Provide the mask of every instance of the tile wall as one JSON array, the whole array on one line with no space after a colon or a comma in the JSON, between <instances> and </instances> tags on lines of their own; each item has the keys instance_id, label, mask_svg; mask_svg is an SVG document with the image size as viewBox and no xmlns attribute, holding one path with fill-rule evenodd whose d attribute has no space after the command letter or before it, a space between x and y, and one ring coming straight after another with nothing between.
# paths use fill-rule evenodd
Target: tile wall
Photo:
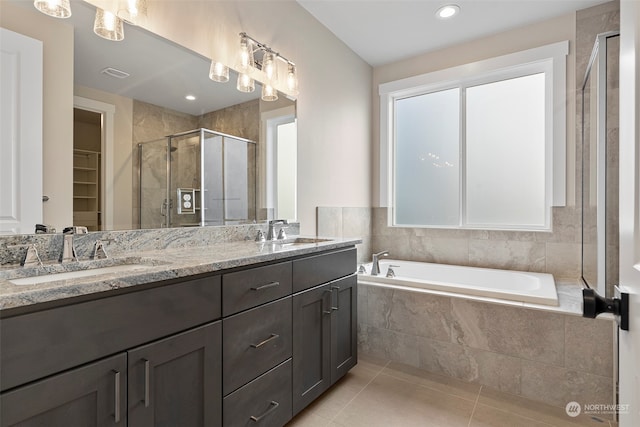
<instances>
[{"instance_id":1,"label":"tile wall","mask_svg":"<svg viewBox=\"0 0 640 427\"><path fill-rule=\"evenodd\" d=\"M576 401L582 404L610 404L614 402L613 361L613 321L605 319L591 320L576 316L485 302L384 288L359 284L358 293L358 330L359 350L365 354L410 365L434 373L445 375L563 408L568 402Z\"/></svg>"}]
</instances>

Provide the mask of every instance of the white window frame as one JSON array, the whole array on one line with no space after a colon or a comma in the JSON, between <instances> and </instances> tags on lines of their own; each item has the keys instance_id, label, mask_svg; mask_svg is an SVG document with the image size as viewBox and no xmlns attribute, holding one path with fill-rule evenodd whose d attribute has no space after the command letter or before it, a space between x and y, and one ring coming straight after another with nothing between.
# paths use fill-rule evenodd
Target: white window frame
<instances>
[{"instance_id":1,"label":"white window frame","mask_svg":"<svg viewBox=\"0 0 640 427\"><path fill-rule=\"evenodd\" d=\"M481 229L551 230L551 206L566 206L566 59L569 49L569 41L563 41L519 52L390 82L379 85L380 107L380 205L389 209L388 226L410 227L479 229L478 226L465 225L461 211L459 226L415 225L396 225L394 200L395 154L394 104L397 99L458 87L463 90L467 87L543 72L546 77L545 157L546 170L545 177L547 212L544 227L538 228L513 226L486 226ZM464 166L460 182L461 202L464 198ZM461 143L460 156L464 157L464 143ZM464 128L460 131L463 140Z\"/></svg>"}]
</instances>

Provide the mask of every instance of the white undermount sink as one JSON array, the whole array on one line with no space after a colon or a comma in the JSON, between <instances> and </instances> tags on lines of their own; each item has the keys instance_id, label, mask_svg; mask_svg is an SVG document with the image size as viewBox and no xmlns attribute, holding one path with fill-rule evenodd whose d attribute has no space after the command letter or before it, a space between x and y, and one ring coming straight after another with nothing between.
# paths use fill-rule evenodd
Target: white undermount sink
<instances>
[{"instance_id":1,"label":"white undermount sink","mask_svg":"<svg viewBox=\"0 0 640 427\"><path fill-rule=\"evenodd\" d=\"M154 267L152 264L137 264L129 264L115 265L97 268L46 274L35 276L11 279L7 280L14 285L33 285L63 280L74 279L101 275L105 274L136 271Z\"/></svg>"}]
</instances>

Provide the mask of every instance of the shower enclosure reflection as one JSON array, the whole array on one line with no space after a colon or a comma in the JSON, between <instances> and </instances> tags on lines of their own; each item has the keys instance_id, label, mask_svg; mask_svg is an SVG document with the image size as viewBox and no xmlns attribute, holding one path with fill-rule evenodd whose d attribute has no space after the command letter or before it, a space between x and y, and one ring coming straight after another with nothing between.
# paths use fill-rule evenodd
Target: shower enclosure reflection
<instances>
[{"instance_id":1,"label":"shower enclosure reflection","mask_svg":"<svg viewBox=\"0 0 640 427\"><path fill-rule=\"evenodd\" d=\"M139 218L141 228L179 227L236 224L256 221L256 145L253 141L202 128L171 135L162 139L138 144L139 156L140 203Z\"/></svg>"},{"instance_id":2,"label":"shower enclosure reflection","mask_svg":"<svg viewBox=\"0 0 640 427\"><path fill-rule=\"evenodd\" d=\"M613 296L613 286L618 284L618 265L619 255L618 236L619 232L618 209L618 198L619 148L618 139L619 118L618 110L619 32L607 32L597 36L585 77L582 89L582 157L583 173L582 210L583 218L582 253L582 276L585 283L590 287L609 298Z\"/></svg>"}]
</instances>

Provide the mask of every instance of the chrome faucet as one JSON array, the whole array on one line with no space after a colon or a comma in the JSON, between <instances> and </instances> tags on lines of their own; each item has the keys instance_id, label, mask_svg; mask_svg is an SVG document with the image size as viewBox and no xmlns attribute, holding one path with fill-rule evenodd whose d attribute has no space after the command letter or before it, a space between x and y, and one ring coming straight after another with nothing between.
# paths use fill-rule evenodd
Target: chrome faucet
<instances>
[{"instance_id":1,"label":"chrome faucet","mask_svg":"<svg viewBox=\"0 0 640 427\"><path fill-rule=\"evenodd\" d=\"M379 258L389 256L389 252L387 251L383 251L372 255L372 263L371 274L372 276L376 276L380 273Z\"/></svg>"},{"instance_id":2,"label":"chrome faucet","mask_svg":"<svg viewBox=\"0 0 640 427\"><path fill-rule=\"evenodd\" d=\"M74 226L65 228L63 232L63 245L62 250L59 257L59 262L62 263L78 260L75 249L74 244L74 234L87 234L87 227Z\"/></svg>"},{"instance_id":3,"label":"chrome faucet","mask_svg":"<svg viewBox=\"0 0 640 427\"><path fill-rule=\"evenodd\" d=\"M280 228L280 233L276 236L274 229L275 225L286 225L288 224L287 220L270 220L268 224L268 231L266 239L268 241L278 240L282 240L286 238L286 235L282 229L286 227Z\"/></svg>"}]
</instances>

